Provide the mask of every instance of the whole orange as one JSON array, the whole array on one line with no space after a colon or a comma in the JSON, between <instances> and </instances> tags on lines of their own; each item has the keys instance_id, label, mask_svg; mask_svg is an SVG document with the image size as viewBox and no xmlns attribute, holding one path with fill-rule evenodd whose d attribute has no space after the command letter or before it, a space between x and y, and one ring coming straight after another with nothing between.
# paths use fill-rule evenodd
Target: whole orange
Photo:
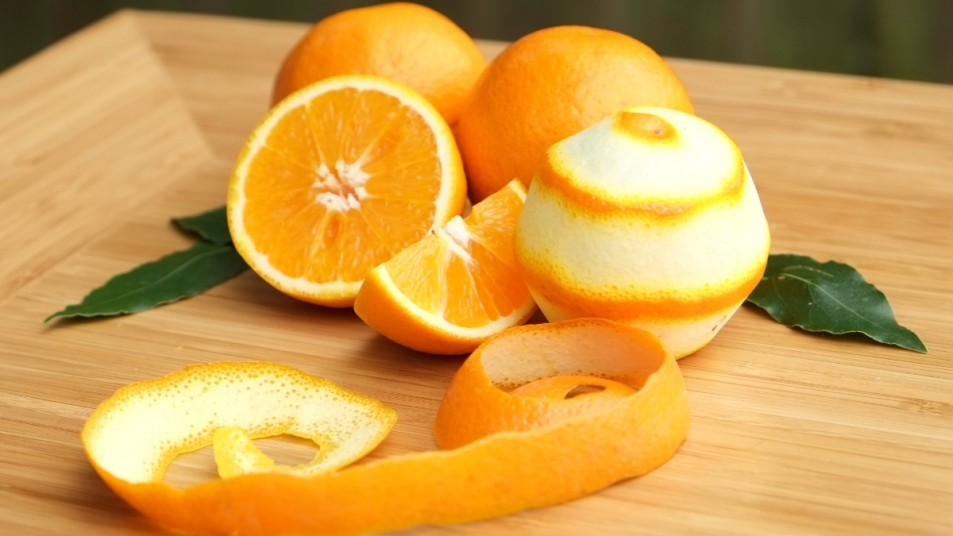
<instances>
[{"instance_id":1,"label":"whole orange","mask_svg":"<svg viewBox=\"0 0 953 536\"><path fill-rule=\"evenodd\" d=\"M666 62L648 46L633 38L613 31L577 26L562 26L537 31L518 40L503 51L482 74L470 94L455 128L455 134L467 174L470 198L476 203L517 177L528 185L540 160L551 145L580 131L624 108L639 105L666 107L692 113L693 109L685 88Z\"/></svg>"},{"instance_id":2,"label":"whole orange","mask_svg":"<svg viewBox=\"0 0 953 536\"><path fill-rule=\"evenodd\" d=\"M369 74L391 79L415 90L427 99L451 125L456 121L467 93L486 66L486 61L474 42L463 30L438 12L423 6L407 3L391 3L343 11L319 21L297 44L285 59L276 78L273 95L273 103L308 84L330 76L349 74Z\"/></svg>"}]
</instances>

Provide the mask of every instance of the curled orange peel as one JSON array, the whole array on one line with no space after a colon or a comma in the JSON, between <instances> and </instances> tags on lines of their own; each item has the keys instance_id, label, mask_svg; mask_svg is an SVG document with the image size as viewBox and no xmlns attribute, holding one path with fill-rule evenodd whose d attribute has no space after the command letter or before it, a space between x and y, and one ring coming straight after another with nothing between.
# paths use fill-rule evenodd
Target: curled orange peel
<instances>
[{"instance_id":1,"label":"curled orange peel","mask_svg":"<svg viewBox=\"0 0 953 536\"><path fill-rule=\"evenodd\" d=\"M308 477L281 472L238 471L243 474L178 490L162 482L155 472L142 471L139 479L131 479L124 465L112 462L122 445L102 445L101 428L109 425L101 406L91 419L94 430L83 435L92 464L107 483L130 504L159 523L180 532L200 534L267 535L294 534L349 534L396 529L421 524L469 522L576 499L624 479L643 475L667 461L683 442L688 432L689 412L682 378L676 363L653 335L604 320L586 319L512 328L489 339L474 352L453 379L436 417L435 434L442 450L402 455ZM241 448L242 438L221 440Z\"/></svg>"}]
</instances>

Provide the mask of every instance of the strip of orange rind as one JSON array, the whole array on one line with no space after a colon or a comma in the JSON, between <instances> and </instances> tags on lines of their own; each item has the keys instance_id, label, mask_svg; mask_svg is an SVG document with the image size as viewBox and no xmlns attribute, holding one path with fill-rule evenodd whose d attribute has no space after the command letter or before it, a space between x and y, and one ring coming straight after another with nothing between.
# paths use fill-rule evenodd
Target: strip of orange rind
<instances>
[{"instance_id":1,"label":"strip of orange rind","mask_svg":"<svg viewBox=\"0 0 953 536\"><path fill-rule=\"evenodd\" d=\"M356 394L323 379L311 376L292 368L272 363L232 363L222 362L190 367L165 377L123 387L98 407L84 426L81 439L93 464L128 482L160 482L168 465L180 454L211 445L218 429L238 428L253 438L289 434L314 440L321 449L312 461L297 468L298 474L315 474L329 471L348 464L364 456L386 437L396 420L396 412L374 400ZM234 465L239 468L254 465L241 462L232 456Z\"/></svg>"},{"instance_id":2,"label":"strip of orange rind","mask_svg":"<svg viewBox=\"0 0 953 536\"><path fill-rule=\"evenodd\" d=\"M402 455L307 478L278 472L247 474L178 490L156 479L133 482L120 477L109 461L91 453L92 464L111 487L138 510L163 525L184 533L244 535L349 534L397 529L415 525L469 522L576 499L622 480L642 475L666 462L688 435L689 411L682 377L676 363L653 335L604 320L577 320L568 322L512 328L488 340L474 352L454 378L438 412L435 434L443 450ZM606 387L566 398L575 382ZM522 383L513 390L501 382ZM554 375L570 378L546 380Z\"/></svg>"}]
</instances>

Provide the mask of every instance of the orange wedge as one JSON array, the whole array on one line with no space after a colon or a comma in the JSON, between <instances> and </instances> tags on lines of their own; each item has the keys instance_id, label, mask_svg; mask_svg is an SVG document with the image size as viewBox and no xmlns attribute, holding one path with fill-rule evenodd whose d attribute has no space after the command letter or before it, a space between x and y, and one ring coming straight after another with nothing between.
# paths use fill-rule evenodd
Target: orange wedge
<instances>
[{"instance_id":1,"label":"orange wedge","mask_svg":"<svg viewBox=\"0 0 953 536\"><path fill-rule=\"evenodd\" d=\"M328 78L297 91L276 105L254 131L238 158L229 187L227 206L230 232L237 248L249 265L270 284L293 297L327 306L350 307L367 272L464 210L466 189L461 160L449 127L434 107L413 90L383 78L357 75Z\"/></svg>"},{"instance_id":2,"label":"orange wedge","mask_svg":"<svg viewBox=\"0 0 953 536\"><path fill-rule=\"evenodd\" d=\"M279 369L248 380L248 370L216 377L192 368L171 377L124 388L97 409L84 429L83 441L93 466L111 488L142 513L174 531L196 534L285 535L349 534L397 529L422 524L467 522L572 500L625 479L642 475L665 463L688 435L689 413L683 380L675 360L652 334L605 320L573 320L559 323L516 327L492 337L473 353L454 378L438 412L435 433L443 451L408 454L307 477L280 471L262 472L262 464L255 462L231 477L177 490L160 480L170 454L186 445L196 448L211 441L206 429L239 421L245 427L260 429L254 421L276 408L290 406L307 415L311 405L299 397L303 391L311 393L313 379L289 385L296 376ZM343 406L337 422L375 423L374 431L387 424L380 409L343 395L330 400ZM362 444L362 439L378 437L358 431L345 434L345 443ZM265 422L281 422L288 417L279 411ZM243 396L230 393L233 378ZM263 390L243 391L252 382ZM213 394L196 399L207 387Z\"/></svg>"},{"instance_id":3,"label":"orange wedge","mask_svg":"<svg viewBox=\"0 0 953 536\"><path fill-rule=\"evenodd\" d=\"M516 267L513 257L513 234L527 192L520 181L514 180L502 189L475 206L466 218L454 217L441 229L436 230L370 272L355 301L354 311L368 324L393 341L416 350L439 354L458 354L471 351L490 336L510 327L524 323L536 310L535 304Z\"/></svg>"}]
</instances>

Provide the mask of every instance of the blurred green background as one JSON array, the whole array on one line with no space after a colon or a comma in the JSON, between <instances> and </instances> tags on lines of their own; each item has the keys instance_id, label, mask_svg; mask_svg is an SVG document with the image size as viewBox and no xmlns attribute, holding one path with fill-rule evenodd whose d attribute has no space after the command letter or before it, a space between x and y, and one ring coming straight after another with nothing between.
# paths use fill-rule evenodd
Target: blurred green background
<instances>
[{"instance_id":1,"label":"blurred green background","mask_svg":"<svg viewBox=\"0 0 953 536\"><path fill-rule=\"evenodd\" d=\"M947 83L953 83L953 0L423 0L419 1L445 14L475 38L512 40L542 27L564 24L579 24L614 29L638 38L666 56L670 56ZM0 0L0 71L53 42L121 8L224 14L245 17L311 22L342 9L381 3L373 1L347 0L275 1L255 0Z\"/></svg>"}]
</instances>

